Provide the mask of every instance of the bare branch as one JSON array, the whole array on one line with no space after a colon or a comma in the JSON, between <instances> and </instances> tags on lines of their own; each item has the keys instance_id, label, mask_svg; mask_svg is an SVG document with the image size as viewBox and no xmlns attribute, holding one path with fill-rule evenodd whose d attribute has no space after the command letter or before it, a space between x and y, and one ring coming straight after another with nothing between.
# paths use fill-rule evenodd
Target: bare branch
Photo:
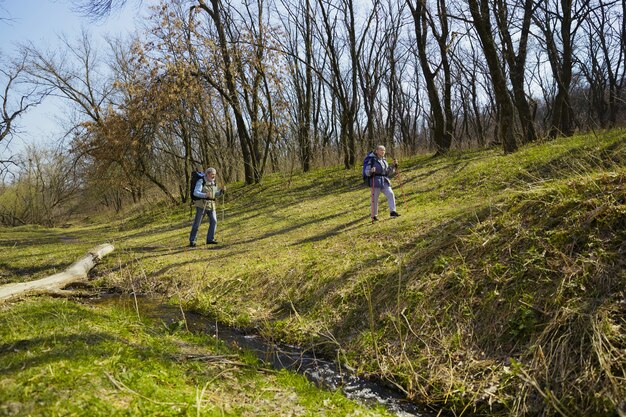
<instances>
[{"instance_id":1,"label":"bare branch","mask_svg":"<svg viewBox=\"0 0 626 417\"><path fill-rule=\"evenodd\" d=\"M111 14L111 13L124 7L128 0L72 0L73 10L81 15L96 21L106 20Z\"/></svg>"},{"instance_id":2,"label":"bare branch","mask_svg":"<svg viewBox=\"0 0 626 417\"><path fill-rule=\"evenodd\" d=\"M9 137L15 132L15 126L16 120L24 114L31 108L41 103L47 94L47 91L43 90L37 85L29 84L25 78L27 54L23 53L19 59L8 64L6 69L0 68L0 86L2 86L0 94L0 142Z\"/></svg>"}]
</instances>

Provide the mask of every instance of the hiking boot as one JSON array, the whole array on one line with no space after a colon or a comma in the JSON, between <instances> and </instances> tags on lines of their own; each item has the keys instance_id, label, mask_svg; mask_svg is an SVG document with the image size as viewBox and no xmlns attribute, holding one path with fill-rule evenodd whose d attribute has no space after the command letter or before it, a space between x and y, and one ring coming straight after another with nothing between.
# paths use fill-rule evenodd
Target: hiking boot
<instances>
[{"instance_id":1,"label":"hiking boot","mask_svg":"<svg viewBox=\"0 0 626 417\"><path fill-rule=\"evenodd\" d=\"M218 244L218 241L214 240L210 240L212 241L207 241L206 244Z\"/></svg>"},{"instance_id":2,"label":"hiking boot","mask_svg":"<svg viewBox=\"0 0 626 417\"><path fill-rule=\"evenodd\" d=\"M190 242L189 245L189 247L196 247L196 243L194 242Z\"/></svg>"},{"instance_id":3,"label":"hiking boot","mask_svg":"<svg viewBox=\"0 0 626 417\"><path fill-rule=\"evenodd\" d=\"M399 217L401 215L399 214L395 211L391 211L390 213L390 217L395 218L395 217Z\"/></svg>"},{"instance_id":4,"label":"hiking boot","mask_svg":"<svg viewBox=\"0 0 626 417\"><path fill-rule=\"evenodd\" d=\"M377 216L373 216L372 219L373 223L374 222L379 220Z\"/></svg>"}]
</instances>

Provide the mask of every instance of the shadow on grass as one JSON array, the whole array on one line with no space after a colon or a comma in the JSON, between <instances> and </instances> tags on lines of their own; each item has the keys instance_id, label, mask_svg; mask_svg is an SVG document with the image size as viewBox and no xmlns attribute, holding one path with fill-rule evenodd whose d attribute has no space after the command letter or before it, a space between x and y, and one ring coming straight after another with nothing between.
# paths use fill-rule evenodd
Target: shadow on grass
<instances>
[{"instance_id":1,"label":"shadow on grass","mask_svg":"<svg viewBox=\"0 0 626 417\"><path fill-rule=\"evenodd\" d=\"M225 262L229 257L244 254L248 251L244 250L235 251L229 250L230 243L215 245L201 245L191 248L185 245L176 249L169 247L162 247L155 251L153 247L130 247L125 250L130 254L138 253L142 262L152 259L162 259L167 256L171 256L178 260L175 262L167 262L167 265L148 274L151 278L158 277L172 270L186 266L203 264L209 262L221 261ZM123 262L118 262L113 266L106 270L105 274L116 272L121 272L128 268L132 268L136 261L134 258ZM191 256L192 258L183 260L179 260L181 256Z\"/></svg>"},{"instance_id":2,"label":"shadow on grass","mask_svg":"<svg viewBox=\"0 0 626 417\"><path fill-rule=\"evenodd\" d=\"M46 367L50 364L64 362L78 366L107 358L113 355L122 355L125 359L156 360L166 364L171 363L172 357L170 350L166 347L152 346L132 342L109 331L96 331L66 330L63 323L89 323L110 322L112 318L105 313L82 308L71 303L60 307L52 305L52 310L40 307L19 312L20 306L15 314L20 314L24 320L41 320L42 315L46 316L48 327L44 326L44 330L47 334L17 340L0 344L0 372L4 376L20 373L27 369L35 367ZM147 328L154 337L159 326ZM0 325L7 325L4 318L0 316ZM119 345L128 350L122 353Z\"/></svg>"},{"instance_id":3,"label":"shadow on grass","mask_svg":"<svg viewBox=\"0 0 626 417\"><path fill-rule=\"evenodd\" d=\"M324 305L333 306L341 305L347 302L353 307L344 315L338 318L328 330L335 335L340 335L342 344L364 332L371 330L368 320L370 307L376 322L376 326L380 326L379 318L394 312L406 304L405 296L411 291L407 288L417 280L427 279L416 275L412 272L420 266L432 264L437 257L455 252L455 246L475 223L489 214L490 210L486 209L479 213L467 213L426 230L407 243L394 250L409 256L410 261L403 265L402 278L398 280L398 271L378 273L379 266L388 261L390 254L374 245L367 260L346 271L334 279L318 285L310 292L303 291L288 303L274 311L280 319L292 314L291 308L295 308L302 315L315 314L315 310ZM342 289L356 284L362 286L361 290L352 290L349 301L344 298ZM326 237L341 233L342 229L335 229L328 232ZM397 306L398 294L401 294L402 306ZM324 238L324 235L311 238L316 241ZM365 294L368 290L372 293L370 300ZM351 223L356 225L364 220L359 219ZM429 241L428 245L424 245L423 241ZM400 218L392 221L402 221Z\"/></svg>"},{"instance_id":4,"label":"shadow on grass","mask_svg":"<svg viewBox=\"0 0 626 417\"><path fill-rule=\"evenodd\" d=\"M191 227L191 220L189 223L181 221L176 221L178 222L174 222L156 227L150 227L144 230L140 230L130 234L122 236L122 240L127 240L139 238L158 234L182 229L186 227Z\"/></svg>"},{"instance_id":5,"label":"shadow on grass","mask_svg":"<svg viewBox=\"0 0 626 417\"><path fill-rule=\"evenodd\" d=\"M2 373L6 375L24 370L31 367L44 365L62 360L75 361L77 358L77 351L84 352L90 352L84 356L93 356L99 358L103 357L108 353L106 349L94 349L99 345L113 341L122 341L111 334L103 332L78 334L62 335L52 335L44 337L37 337L29 339L24 339L13 342L0 345L0 353L6 360L12 355L23 353L28 353L27 357L21 358L17 361L10 361L10 365L2 367Z\"/></svg>"},{"instance_id":6,"label":"shadow on grass","mask_svg":"<svg viewBox=\"0 0 626 417\"><path fill-rule=\"evenodd\" d=\"M347 232L357 227L354 226L367 224L371 224L371 218L368 216L363 216L347 223L339 225L331 229L319 234L294 242L295 245L298 245L318 242ZM331 216L327 216L330 218L336 217L336 215Z\"/></svg>"},{"instance_id":7,"label":"shadow on grass","mask_svg":"<svg viewBox=\"0 0 626 417\"><path fill-rule=\"evenodd\" d=\"M622 167L626 166L626 151L624 147L626 144L626 138L621 138L615 142L607 145L603 148L580 147L569 150L542 164L533 164L531 168L519 174L513 179L524 183L532 181L551 179L567 178L575 174L584 174L598 169L605 170Z\"/></svg>"},{"instance_id":8,"label":"shadow on grass","mask_svg":"<svg viewBox=\"0 0 626 417\"><path fill-rule=\"evenodd\" d=\"M235 243L231 244L231 246L245 245L255 243L261 240L273 238L289 233L307 226L325 222L342 216L344 213L334 213L321 217L316 217L308 220L293 224L289 226L273 230L263 234L262 236L238 241ZM274 215L272 217L277 220L284 220L287 218Z\"/></svg>"},{"instance_id":9,"label":"shadow on grass","mask_svg":"<svg viewBox=\"0 0 626 417\"><path fill-rule=\"evenodd\" d=\"M79 237L69 236L63 233L55 234L46 233L46 235L39 235L35 237L28 236L30 237L15 239L6 239L0 240L0 248L6 247L7 248L24 248L36 246L51 245L61 243L66 243L70 244L79 243Z\"/></svg>"},{"instance_id":10,"label":"shadow on grass","mask_svg":"<svg viewBox=\"0 0 626 417\"><path fill-rule=\"evenodd\" d=\"M33 276L49 274L62 271L70 265L66 263L56 263L39 266L21 267L17 267L4 262L0 264L0 285L3 284L28 281L38 278L33 278ZM5 275L10 276L5 278Z\"/></svg>"}]
</instances>

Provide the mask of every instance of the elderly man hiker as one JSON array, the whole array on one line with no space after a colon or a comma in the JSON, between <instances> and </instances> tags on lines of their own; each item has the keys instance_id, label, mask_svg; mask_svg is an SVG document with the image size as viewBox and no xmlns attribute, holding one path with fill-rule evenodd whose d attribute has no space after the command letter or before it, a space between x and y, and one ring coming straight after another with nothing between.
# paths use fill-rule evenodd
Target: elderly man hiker
<instances>
[{"instance_id":1,"label":"elderly man hiker","mask_svg":"<svg viewBox=\"0 0 626 417\"><path fill-rule=\"evenodd\" d=\"M196 237L204 215L208 215L209 221L209 227L206 239L206 244L215 244L219 243L215 240L215 236L217 225L217 217L216 198L224 193L225 189L218 189L215 179L217 174L215 168L209 168L203 173L198 167L192 176L192 196L193 204L196 209L195 217L192 226L189 238L189 247L196 247Z\"/></svg>"},{"instance_id":2,"label":"elderly man hiker","mask_svg":"<svg viewBox=\"0 0 626 417\"><path fill-rule=\"evenodd\" d=\"M391 187L389 177L395 175L397 167L397 160L393 159L393 164L389 165L385 158L385 154L386 150L384 146L378 145L367 157L364 162L365 165L363 170L365 175L369 176L369 185L372 191L371 206L371 217L373 222L378 220L378 202L381 191L386 196L389 208L391 219L400 216L396 211L395 195Z\"/></svg>"}]
</instances>

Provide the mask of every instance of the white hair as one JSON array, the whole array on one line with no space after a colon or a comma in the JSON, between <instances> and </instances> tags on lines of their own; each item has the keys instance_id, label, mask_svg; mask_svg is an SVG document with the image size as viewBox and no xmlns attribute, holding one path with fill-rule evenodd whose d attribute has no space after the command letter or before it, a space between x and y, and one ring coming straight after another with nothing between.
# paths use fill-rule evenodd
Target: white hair
<instances>
[{"instance_id":1,"label":"white hair","mask_svg":"<svg viewBox=\"0 0 626 417\"><path fill-rule=\"evenodd\" d=\"M205 172L207 174L212 173L216 173L216 169L214 168L207 168Z\"/></svg>"}]
</instances>

